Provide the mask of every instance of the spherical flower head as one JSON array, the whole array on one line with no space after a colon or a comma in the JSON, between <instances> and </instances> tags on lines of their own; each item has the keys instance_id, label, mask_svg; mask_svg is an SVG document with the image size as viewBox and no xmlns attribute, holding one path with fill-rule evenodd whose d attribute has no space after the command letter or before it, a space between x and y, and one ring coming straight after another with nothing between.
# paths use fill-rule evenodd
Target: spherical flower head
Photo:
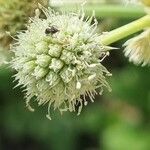
<instances>
[{"instance_id":1,"label":"spherical flower head","mask_svg":"<svg viewBox=\"0 0 150 150\"><path fill-rule=\"evenodd\" d=\"M124 49L125 55L125 56L129 57L129 61L130 61L137 65L142 64L142 66L146 65L150 65L150 30L148 29L139 35L127 41L124 45L125 47L126 45L125 51Z\"/></svg>"},{"instance_id":2,"label":"spherical flower head","mask_svg":"<svg viewBox=\"0 0 150 150\"><path fill-rule=\"evenodd\" d=\"M101 60L110 52L105 47L100 44L100 36L94 33L97 26L97 20L91 26L92 17L84 21L85 18L84 13L77 14L73 13L65 14L56 12L42 8L42 9L46 16L46 19L42 19L37 16L31 19L27 30L18 34L18 41L14 44L13 49L15 56L12 61L11 66L18 72L15 76L18 81L18 85L22 85L26 90L26 103L28 108L32 109L29 103L31 99L35 97L39 105L48 104L48 113L47 117L50 118L50 108L58 109L61 113L64 111L69 111L71 112L76 110L76 105L78 105L78 114L80 114L83 105L87 105L86 96L89 96L92 102L94 99L94 95L98 93L102 93L104 86L110 90L110 88L105 78L105 75L110 75L106 68L101 64Z\"/></svg>"}]
</instances>

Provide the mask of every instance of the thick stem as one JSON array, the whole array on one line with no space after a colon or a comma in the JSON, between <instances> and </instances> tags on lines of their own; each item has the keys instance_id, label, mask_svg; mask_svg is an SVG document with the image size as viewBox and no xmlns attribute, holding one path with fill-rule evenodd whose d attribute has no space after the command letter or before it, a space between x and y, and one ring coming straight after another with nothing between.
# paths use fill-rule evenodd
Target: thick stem
<instances>
[{"instance_id":1,"label":"thick stem","mask_svg":"<svg viewBox=\"0 0 150 150\"><path fill-rule=\"evenodd\" d=\"M144 29L145 28L150 27L150 16L148 15L145 16L137 20L130 23L119 28L113 30L109 32L104 35L102 35L101 43L104 45L109 45L128 36L133 34Z\"/></svg>"}]
</instances>

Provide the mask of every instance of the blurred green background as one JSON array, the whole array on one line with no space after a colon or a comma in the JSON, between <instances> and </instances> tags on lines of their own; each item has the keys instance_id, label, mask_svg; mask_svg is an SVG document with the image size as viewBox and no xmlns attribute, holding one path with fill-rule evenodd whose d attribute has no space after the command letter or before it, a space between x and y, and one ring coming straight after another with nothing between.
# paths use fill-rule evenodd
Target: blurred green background
<instances>
[{"instance_id":1,"label":"blurred green background","mask_svg":"<svg viewBox=\"0 0 150 150\"><path fill-rule=\"evenodd\" d=\"M33 113L29 112L25 106L23 93L20 88L12 89L15 85L13 76L14 72L7 67L0 67L0 150L150 150L150 71L149 67L138 67L128 62L127 58L124 57L122 47L121 49L113 50L110 56L103 63L113 75L109 80L112 88L112 92L105 91L103 96L97 96L94 103L89 102L88 106L84 108L80 116L75 115L77 114L66 113L61 116L58 111L52 114L52 121L49 121L45 116L48 107L37 107L36 102L35 103L36 111ZM98 16L98 21L101 23L99 27L101 31L103 30L107 31L120 26L129 22L133 19L121 18L114 18L108 17L105 19ZM128 39L126 39L111 45L119 48Z\"/></svg>"}]
</instances>

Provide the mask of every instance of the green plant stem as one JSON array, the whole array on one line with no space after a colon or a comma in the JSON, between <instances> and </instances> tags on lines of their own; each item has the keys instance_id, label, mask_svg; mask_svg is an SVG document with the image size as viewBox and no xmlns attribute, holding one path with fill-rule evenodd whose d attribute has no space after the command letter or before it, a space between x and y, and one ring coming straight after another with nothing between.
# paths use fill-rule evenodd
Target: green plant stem
<instances>
[{"instance_id":1,"label":"green plant stem","mask_svg":"<svg viewBox=\"0 0 150 150\"><path fill-rule=\"evenodd\" d=\"M105 34L104 36L102 35L101 43L105 45L109 45L128 36L133 34L144 29L148 27L150 27L150 16L148 15L145 16L137 20L130 23L119 28L113 30Z\"/></svg>"},{"instance_id":2,"label":"green plant stem","mask_svg":"<svg viewBox=\"0 0 150 150\"><path fill-rule=\"evenodd\" d=\"M129 6L116 5L104 4L106 5L102 4L88 4L84 6L85 13L88 15L91 15L93 10L95 11L95 15L98 19L98 17L102 18L111 17L124 18L128 19L137 18L144 16L146 13L144 11L143 7L131 5L132 6L127 5ZM81 6L77 5L67 4L68 5L64 5L60 7L59 6L59 10L64 11L73 11L73 12L81 9Z\"/></svg>"}]
</instances>

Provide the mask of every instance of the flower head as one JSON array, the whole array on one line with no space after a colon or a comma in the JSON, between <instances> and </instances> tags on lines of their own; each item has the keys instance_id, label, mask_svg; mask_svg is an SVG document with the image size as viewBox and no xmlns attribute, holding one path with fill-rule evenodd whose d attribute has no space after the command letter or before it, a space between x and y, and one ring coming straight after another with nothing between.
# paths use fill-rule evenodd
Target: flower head
<instances>
[{"instance_id":1,"label":"flower head","mask_svg":"<svg viewBox=\"0 0 150 150\"><path fill-rule=\"evenodd\" d=\"M125 56L129 57L129 60L133 62L133 63L138 65L141 64L144 66L145 65L150 65L150 30L148 29L139 35L127 41L124 45L125 47L126 45L125 51L124 49L125 55Z\"/></svg>"},{"instance_id":2,"label":"flower head","mask_svg":"<svg viewBox=\"0 0 150 150\"><path fill-rule=\"evenodd\" d=\"M78 113L80 113L82 106L88 104L85 97L87 96L91 97L90 98L92 102L94 98L94 95L98 93L97 88L101 94L103 87L110 88L107 82L106 83L105 75L111 75L107 70L101 63L102 58L106 56L108 52L106 48L100 44L100 36L94 33L97 26L97 21L95 20L94 24L91 25L92 17L84 21L85 18L84 13L80 14L71 13L67 14L63 14L42 8L42 9L46 16L46 19L42 19L37 16L31 19L27 30L18 34L18 38L17 42L13 46L13 51L15 55L11 63L12 68L13 68L18 72L15 76L16 80L18 80L18 85L22 85L26 90L26 105L32 110L34 110L30 107L29 102L34 96L38 102L38 105L48 104L48 113L47 117L50 118L50 107L61 110L59 112L68 111L72 112L76 110L76 104L79 104Z\"/></svg>"}]
</instances>

